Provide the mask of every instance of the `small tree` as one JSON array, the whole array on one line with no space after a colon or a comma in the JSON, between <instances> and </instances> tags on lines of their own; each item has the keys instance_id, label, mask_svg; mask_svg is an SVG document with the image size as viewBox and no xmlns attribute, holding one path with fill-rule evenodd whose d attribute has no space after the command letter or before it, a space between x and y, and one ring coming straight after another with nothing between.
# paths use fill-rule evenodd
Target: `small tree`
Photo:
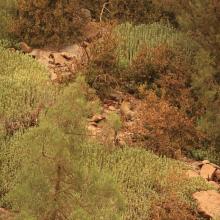
<instances>
[{"instance_id":1,"label":"small tree","mask_svg":"<svg viewBox=\"0 0 220 220\"><path fill-rule=\"evenodd\" d=\"M19 180L14 189L9 193L8 197L12 202L13 208L20 211L20 219L58 220L67 219L117 219L119 215L121 200L113 180L106 172L98 170L95 166L90 167L83 163L83 158L80 158L80 153L86 146L86 133L85 128L86 118L90 110L91 104L87 102L85 97L82 93L82 89L85 84L80 80L72 85L64 91L53 108L50 109L42 120L40 126L31 130L23 136L19 142L17 147L23 147L25 154L28 159L21 161L21 169L19 173Z\"/></svg>"}]
</instances>

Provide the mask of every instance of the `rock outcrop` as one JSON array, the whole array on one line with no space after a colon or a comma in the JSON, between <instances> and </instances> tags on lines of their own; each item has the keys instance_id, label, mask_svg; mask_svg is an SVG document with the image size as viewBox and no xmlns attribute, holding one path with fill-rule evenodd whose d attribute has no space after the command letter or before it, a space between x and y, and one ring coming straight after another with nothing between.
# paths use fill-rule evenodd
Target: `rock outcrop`
<instances>
[{"instance_id":1,"label":"rock outcrop","mask_svg":"<svg viewBox=\"0 0 220 220\"><path fill-rule=\"evenodd\" d=\"M193 194L193 198L197 201L198 205L198 211L206 217L216 219L220 217L220 195L217 191L213 190L208 190L210 191L205 191L197 192Z\"/></svg>"}]
</instances>

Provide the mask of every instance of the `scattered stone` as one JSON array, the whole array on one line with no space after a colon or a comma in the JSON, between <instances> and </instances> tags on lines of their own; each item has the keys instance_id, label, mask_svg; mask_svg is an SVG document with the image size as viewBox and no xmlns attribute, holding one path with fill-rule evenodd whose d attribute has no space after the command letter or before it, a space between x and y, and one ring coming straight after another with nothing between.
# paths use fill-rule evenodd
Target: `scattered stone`
<instances>
[{"instance_id":1,"label":"scattered stone","mask_svg":"<svg viewBox=\"0 0 220 220\"><path fill-rule=\"evenodd\" d=\"M219 190L220 189L220 185L214 181L209 181L210 184L217 190Z\"/></svg>"},{"instance_id":2,"label":"scattered stone","mask_svg":"<svg viewBox=\"0 0 220 220\"><path fill-rule=\"evenodd\" d=\"M202 163L203 165L208 164L210 164L210 161L208 160L203 160Z\"/></svg>"},{"instance_id":3,"label":"scattered stone","mask_svg":"<svg viewBox=\"0 0 220 220\"><path fill-rule=\"evenodd\" d=\"M213 178L216 168L215 169L212 165L208 164L206 164L202 166L200 173L201 177L202 177L208 180L213 180Z\"/></svg>"},{"instance_id":4,"label":"scattered stone","mask_svg":"<svg viewBox=\"0 0 220 220\"><path fill-rule=\"evenodd\" d=\"M25 53L29 53L32 52L33 49L24 42L20 42L19 46L20 46L21 51Z\"/></svg>"},{"instance_id":5,"label":"scattered stone","mask_svg":"<svg viewBox=\"0 0 220 220\"><path fill-rule=\"evenodd\" d=\"M11 213L7 210L3 208L0 208L0 220L12 220L13 218L13 214Z\"/></svg>"},{"instance_id":6,"label":"scattered stone","mask_svg":"<svg viewBox=\"0 0 220 220\"><path fill-rule=\"evenodd\" d=\"M199 177L200 176L198 172L191 170L187 170L186 175L190 178Z\"/></svg>"},{"instance_id":7,"label":"scattered stone","mask_svg":"<svg viewBox=\"0 0 220 220\"><path fill-rule=\"evenodd\" d=\"M214 177L217 182L220 182L220 169L217 169L214 174Z\"/></svg>"},{"instance_id":8,"label":"scattered stone","mask_svg":"<svg viewBox=\"0 0 220 220\"><path fill-rule=\"evenodd\" d=\"M81 31L83 36L83 39L86 41L90 42L96 39L102 37L99 35L102 35L103 29L100 25L99 23L95 22L88 22L82 29Z\"/></svg>"},{"instance_id":9,"label":"scattered stone","mask_svg":"<svg viewBox=\"0 0 220 220\"><path fill-rule=\"evenodd\" d=\"M60 65L64 66L67 62L67 59L64 58L61 53L52 53L51 55L54 60L54 64L56 65Z\"/></svg>"},{"instance_id":10,"label":"scattered stone","mask_svg":"<svg viewBox=\"0 0 220 220\"><path fill-rule=\"evenodd\" d=\"M89 120L92 122L98 123L106 118L104 116L99 114L100 115L95 115Z\"/></svg>"},{"instance_id":11,"label":"scattered stone","mask_svg":"<svg viewBox=\"0 0 220 220\"><path fill-rule=\"evenodd\" d=\"M196 170L200 170L203 165L203 162L201 161L196 161L191 164L192 168Z\"/></svg>"},{"instance_id":12,"label":"scattered stone","mask_svg":"<svg viewBox=\"0 0 220 220\"><path fill-rule=\"evenodd\" d=\"M50 77L51 81L56 82L58 79L57 73L56 75L52 70L51 73Z\"/></svg>"},{"instance_id":13,"label":"scattered stone","mask_svg":"<svg viewBox=\"0 0 220 220\"><path fill-rule=\"evenodd\" d=\"M220 216L220 195L217 191L213 190L207 190L209 191L205 191L197 192L193 194L193 198L197 200L199 212L202 214L206 217L216 218Z\"/></svg>"},{"instance_id":14,"label":"scattered stone","mask_svg":"<svg viewBox=\"0 0 220 220\"><path fill-rule=\"evenodd\" d=\"M111 111L116 111L117 109L113 106L112 105L107 108Z\"/></svg>"}]
</instances>

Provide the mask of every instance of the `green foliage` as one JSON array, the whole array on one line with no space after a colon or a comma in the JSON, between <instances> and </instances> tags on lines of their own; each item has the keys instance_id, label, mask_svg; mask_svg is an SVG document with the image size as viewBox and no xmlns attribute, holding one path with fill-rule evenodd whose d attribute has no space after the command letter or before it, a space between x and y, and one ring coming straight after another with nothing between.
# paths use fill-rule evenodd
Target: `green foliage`
<instances>
[{"instance_id":1,"label":"green foliage","mask_svg":"<svg viewBox=\"0 0 220 220\"><path fill-rule=\"evenodd\" d=\"M159 24L161 23L155 23L147 25L141 24L143 25L138 25L134 26L134 25L128 23L124 23L116 27L116 35L120 38L120 43L117 50L118 54L119 64L123 65L127 65L132 62L132 61L137 55L142 47L146 45L148 48L156 47L160 45L166 45L169 47L179 49L177 48L184 50L189 56L195 50L196 44L189 39L185 34L177 31L169 25Z\"/></svg>"},{"instance_id":2,"label":"green foliage","mask_svg":"<svg viewBox=\"0 0 220 220\"><path fill-rule=\"evenodd\" d=\"M11 141L9 145L11 150L11 155L15 154L17 149L21 149L20 161L14 160L14 162L18 162L16 172L7 173L6 176L14 175L13 184L9 192L6 196L6 200L12 204L12 208L16 210L20 210L19 219L113 219L120 219L120 212L123 203L114 181L107 172L100 172L96 166L86 167L83 158L80 153L86 141L85 128L86 119L92 110L92 104L87 102L86 91L84 90L86 86L82 78L78 78L76 82L64 90L55 103L42 118L39 127L31 129L19 138Z\"/></svg>"},{"instance_id":3,"label":"green foliage","mask_svg":"<svg viewBox=\"0 0 220 220\"><path fill-rule=\"evenodd\" d=\"M191 156L197 160L208 160L213 163L220 165L220 153L214 149L208 148L202 148L200 149L195 149L191 150Z\"/></svg>"},{"instance_id":4,"label":"green foliage","mask_svg":"<svg viewBox=\"0 0 220 220\"><path fill-rule=\"evenodd\" d=\"M18 16L15 16L14 21L14 25L12 31L19 39L26 42L31 45L36 46L53 45L58 46L58 45L67 43L69 44L77 39L80 34L80 30L82 26L86 23L86 19L85 15L81 12L78 0L62 1L49 1L51 0L40 1L18 0Z\"/></svg>"},{"instance_id":5,"label":"green foliage","mask_svg":"<svg viewBox=\"0 0 220 220\"><path fill-rule=\"evenodd\" d=\"M4 123L8 123L8 129L13 131L13 126L15 126L15 130L24 126L23 122L33 113L34 114L41 106L45 106L52 102L54 98L54 90L50 83L47 70L38 63L31 58L27 56L21 54L17 52L12 52L4 48L0 47L0 104L0 115L1 125L4 125ZM14 121L14 125L10 124Z\"/></svg>"},{"instance_id":6,"label":"green foliage","mask_svg":"<svg viewBox=\"0 0 220 220\"><path fill-rule=\"evenodd\" d=\"M192 87L194 94L198 100L197 104L197 108L200 108L200 117L198 121L198 125L200 129L207 133L213 143L213 145L219 148L220 140L220 132L219 134L220 129L219 124L220 126L220 111L218 107L220 103L220 99L219 96L220 92L220 88L215 78L216 71L215 64L214 60L208 52L203 49L200 49L195 57L195 62L194 66L195 70L194 74L192 76Z\"/></svg>"},{"instance_id":7,"label":"green foliage","mask_svg":"<svg viewBox=\"0 0 220 220\"><path fill-rule=\"evenodd\" d=\"M167 202L173 193L177 195L175 202L172 207L175 210L179 210L178 201L182 201L183 203L192 205L193 201L190 195L197 190L205 190L210 188L202 178L198 178L194 180L185 179L183 173L186 168L183 164L165 157L158 157L152 153L142 149L126 148L122 149L118 149L110 153L106 152L102 147L97 148L93 145L83 148L82 157L89 167L91 167L97 163L101 170L109 170L118 182L120 191L122 192L126 201L126 208L122 219L133 220L152 219L151 216L155 209L155 203L162 207L161 203L158 204L158 200L162 202ZM178 219L191 219L186 217L185 212L184 216L180 216ZM164 210L166 212L165 207ZM176 219L178 218L171 218Z\"/></svg>"},{"instance_id":8,"label":"green foliage","mask_svg":"<svg viewBox=\"0 0 220 220\"><path fill-rule=\"evenodd\" d=\"M107 120L108 118L108 122L112 128L113 128L116 133L121 129L122 123L119 115L115 113L111 113L110 115L109 113Z\"/></svg>"}]
</instances>

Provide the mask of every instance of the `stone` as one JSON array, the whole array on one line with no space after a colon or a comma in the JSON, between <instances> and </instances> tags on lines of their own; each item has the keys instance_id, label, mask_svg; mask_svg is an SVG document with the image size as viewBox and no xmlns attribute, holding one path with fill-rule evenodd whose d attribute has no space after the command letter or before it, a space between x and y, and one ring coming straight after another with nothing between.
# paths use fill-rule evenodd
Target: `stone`
<instances>
[{"instance_id":1,"label":"stone","mask_svg":"<svg viewBox=\"0 0 220 220\"><path fill-rule=\"evenodd\" d=\"M188 175L186 176L190 178L199 177L200 176L198 172L191 170L187 170L186 175Z\"/></svg>"},{"instance_id":2,"label":"stone","mask_svg":"<svg viewBox=\"0 0 220 220\"><path fill-rule=\"evenodd\" d=\"M203 160L202 163L203 165L208 164L210 164L210 161L208 160Z\"/></svg>"},{"instance_id":3,"label":"stone","mask_svg":"<svg viewBox=\"0 0 220 220\"><path fill-rule=\"evenodd\" d=\"M51 56L52 56L54 60L54 64L56 65L60 65L64 66L68 61L63 57L61 53L52 53Z\"/></svg>"},{"instance_id":4,"label":"stone","mask_svg":"<svg viewBox=\"0 0 220 220\"><path fill-rule=\"evenodd\" d=\"M24 42L20 42L19 44L21 51L25 53L29 53L32 52L33 49Z\"/></svg>"},{"instance_id":5,"label":"stone","mask_svg":"<svg viewBox=\"0 0 220 220\"><path fill-rule=\"evenodd\" d=\"M192 163L191 164L192 168L195 170L200 170L203 165L202 161L196 161Z\"/></svg>"},{"instance_id":6,"label":"stone","mask_svg":"<svg viewBox=\"0 0 220 220\"><path fill-rule=\"evenodd\" d=\"M51 71L50 77L51 81L55 82L56 80L57 82L58 78L57 74L55 74L55 73Z\"/></svg>"},{"instance_id":7,"label":"stone","mask_svg":"<svg viewBox=\"0 0 220 220\"><path fill-rule=\"evenodd\" d=\"M113 106L112 105L107 108L111 111L116 111L117 109Z\"/></svg>"},{"instance_id":8,"label":"stone","mask_svg":"<svg viewBox=\"0 0 220 220\"><path fill-rule=\"evenodd\" d=\"M220 185L214 181L209 181L210 184L217 190L219 190L220 189Z\"/></svg>"},{"instance_id":9,"label":"stone","mask_svg":"<svg viewBox=\"0 0 220 220\"><path fill-rule=\"evenodd\" d=\"M193 198L197 201L198 205L198 209L200 213L204 215L205 217L214 218L218 218L220 215L220 195L217 191L213 190L209 190L207 191L203 191L197 192L193 194Z\"/></svg>"},{"instance_id":10,"label":"stone","mask_svg":"<svg viewBox=\"0 0 220 220\"><path fill-rule=\"evenodd\" d=\"M217 169L214 174L214 177L217 182L220 182L220 169Z\"/></svg>"},{"instance_id":11,"label":"stone","mask_svg":"<svg viewBox=\"0 0 220 220\"><path fill-rule=\"evenodd\" d=\"M99 114L100 115L96 114L98 115L94 115L90 120L92 122L98 123L106 118L104 116Z\"/></svg>"},{"instance_id":12,"label":"stone","mask_svg":"<svg viewBox=\"0 0 220 220\"><path fill-rule=\"evenodd\" d=\"M0 208L0 220L10 220L14 219L13 216L14 215L7 210L3 208Z\"/></svg>"},{"instance_id":13,"label":"stone","mask_svg":"<svg viewBox=\"0 0 220 220\"><path fill-rule=\"evenodd\" d=\"M212 165L208 164L204 164L206 165L203 165L200 171L200 173L201 177L202 177L208 180L213 180L213 178L216 168L215 169Z\"/></svg>"}]
</instances>

